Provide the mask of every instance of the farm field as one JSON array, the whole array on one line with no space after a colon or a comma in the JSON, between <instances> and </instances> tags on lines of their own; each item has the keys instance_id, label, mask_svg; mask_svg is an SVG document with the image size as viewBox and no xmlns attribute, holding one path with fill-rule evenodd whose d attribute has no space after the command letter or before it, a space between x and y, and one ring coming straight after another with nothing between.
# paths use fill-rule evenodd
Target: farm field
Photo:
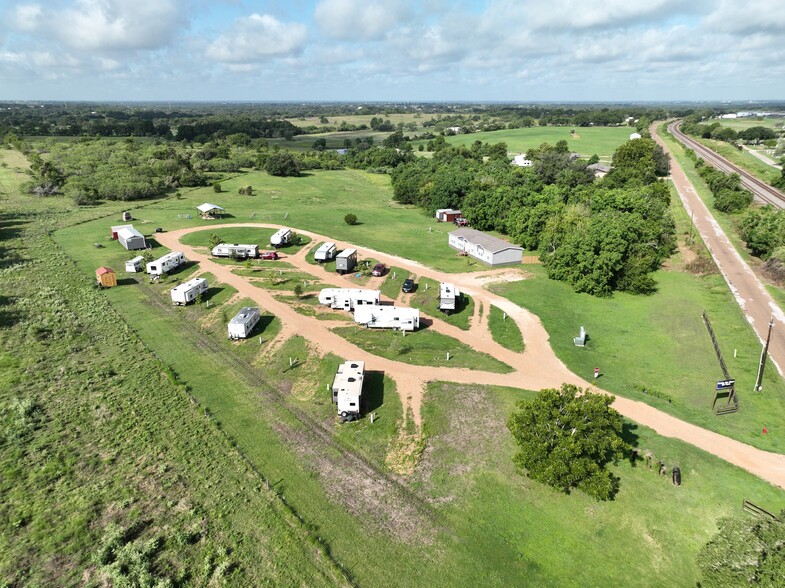
<instances>
[{"instance_id":1,"label":"farm field","mask_svg":"<svg viewBox=\"0 0 785 588\"><path fill-rule=\"evenodd\" d=\"M734 129L734 130L738 131L757 126L762 126L774 129L782 129L785 122L785 119L781 118L773 118L768 117L764 118L718 119L722 126Z\"/></svg>"},{"instance_id":2,"label":"farm field","mask_svg":"<svg viewBox=\"0 0 785 588\"><path fill-rule=\"evenodd\" d=\"M192 411L214 425L250 469L253 482L237 490L234 517L258 522L241 503L247 492L257 492L265 479L302 522L304 547L320 536L341 569L358 585L387 586L411 579L418 585L453 586L457 584L561 586L567 584L600 586L634 580L637 585L693 584L699 579L694 562L696 552L710 537L720 516L738 513L744 496L774 511L785 506L785 493L686 444L662 438L634 425L627 427L631 440L684 471L685 484L679 489L639 464L620 463L614 471L621 479L621 492L613 502L597 503L578 493L567 497L517 475L510 459L515 448L503 425L516 400L531 397L526 391L432 383L427 392L422 435L410 427L389 377L380 373L371 374L368 401L380 419L372 426L367 418L347 427L336 426L334 408L324 391L341 357L317 355L301 336L275 341L281 325L269 314L257 334L265 341L227 342L224 321L248 301L231 297L232 291L217 284L213 304L173 308L166 289L195 270L193 266L161 284L135 283L98 293L90 285L96 264L120 264L129 254L105 237L120 208L116 203L107 208L75 211L74 220L105 212L113 216L57 231L53 238L76 262L74 296L84 291L110 303L197 403ZM556 346L561 358L569 356L572 338L585 314L592 345L599 344L606 388L629 345L635 361L671 342L662 338L706 299L714 303L709 309L724 350L724 332L743 340L745 334L733 318L714 318L731 308L717 283L674 271L660 272L661 292L650 298L595 300L596 308L570 292L560 292L533 267L534 279L508 285L510 298L517 300L519 288L524 306L549 305L551 344L566 337L570 346ZM151 203L133 214L152 223L172 219L165 229L211 223L175 217L186 198ZM676 334L682 356L697 357L697 373L718 371L706 334L698 329L706 344L690 347ZM292 225L326 234L358 228L309 217L296 205L296 195L286 195L294 214L302 214L312 226ZM293 570L316 569L309 585L341 582L319 568L320 558L300 564L297 551L287 556ZM413 247L413 259L450 267L457 260L465 271L466 260ZM660 329L656 324L686 289L687 305ZM424 217L410 209L401 214L400 226L417 225ZM662 392L688 380L664 370ZM615 336L614 325L625 337L610 352L603 343ZM134 417L154 427L160 423L136 411ZM634 381L635 370L620 371L619 379ZM42 256L58 246L50 243L36 253ZM50 228L67 225L65 212ZM271 583L294 583L282 575ZM640 397L657 406L662 398ZM237 569L238 579L253 561ZM762 444L777 437L773 428ZM393 237L374 235L381 244Z\"/></svg>"},{"instance_id":3,"label":"farm field","mask_svg":"<svg viewBox=\"0 0 785 588\"><path fill-rule=\"evenodd\" d=\"M587 158L596 153L603 161L610 161L613 152L623 143L628 140L630 134L636 130L631 127L555 127L547 126L505 130L450 136L444 137L450 144L469 146L476 141L486 142L492 144L506 142L509 153L525 153L528 149L537 147L543 143L554 145L561 140L566 140L570 151L576 152ZM419 143L424 144L428 141L412 141L415 149ZM575 134L571 134L571 130L575 130Z\"/></svg>"}]
</instances>

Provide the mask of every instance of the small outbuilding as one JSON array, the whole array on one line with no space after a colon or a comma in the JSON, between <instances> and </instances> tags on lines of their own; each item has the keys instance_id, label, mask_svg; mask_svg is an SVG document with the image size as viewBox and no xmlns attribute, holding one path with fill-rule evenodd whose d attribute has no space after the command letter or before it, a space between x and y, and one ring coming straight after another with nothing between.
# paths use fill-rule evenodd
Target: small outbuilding
<instances>
[{"instance_id":1,"label":"small outbuilding","mask_svg":"<svg viewBox=\"0 0 785 588\"><path fill-rule=\"evenodd\" d=\"M455 249L478 260L493 266L507 264L517 264L522 262L523 249L510 243L477 230L469 228L460 228L448 233L448 244Z\"/></svg>"},{"instance_id":2,"label":"small outbuilding","mask_svg":"<svg viewBox=\"0 0 785 588\"><path fill-rule=\"evenodd\" d=\"M217 218L221 216L225 210L224 208L215 204L209 203L203 203L197 207L200 214L201 218L206 219L212 219Z\"/></svg>"},{"instance_id":3,"label":"small outbuilding","mask_svg":"<svg viewBox=\"0 0 785 588\"><path fill-rule=\"evenodd\" d=\"M515 156L512 162L515 165L521 167L532 167L533 161L528 159L525 154L520 154Z\"/></svg>"},{"instance_id":4,"label":"small outbuilding","mask_svg":"<svg viewBox=\"0 0 785 588\"><path fill-rule=\"evenodd\" d=\"M435 218L440 222L455 222L458 218L462 218L462 214L460 210L452 209L437 209L435 214Z\"/></svg>"},{"instance_id":5,"label":"small outbuilding","mask_svg":"<svg viewBox=\"0 0 785 588\"><path fill-rule=\"evenodd\" d=\"M117 285L117 280L115 271L113 269L106 267L99 267L96 271L96 276L97 282L100 287L113 287Z\"/></svg>"},{"instance_id":6,"label":"small outbuilding","mask_svg":"<svg viewBox=\"0 0 785 588\"><path fill-rule=\"evenodd\" d=\"M111 227L111 238L118 241L128 250L135 250L146 249L147 246L145 238L142 234L131 225L119 225Z\"/></svg>"}]
</instances>

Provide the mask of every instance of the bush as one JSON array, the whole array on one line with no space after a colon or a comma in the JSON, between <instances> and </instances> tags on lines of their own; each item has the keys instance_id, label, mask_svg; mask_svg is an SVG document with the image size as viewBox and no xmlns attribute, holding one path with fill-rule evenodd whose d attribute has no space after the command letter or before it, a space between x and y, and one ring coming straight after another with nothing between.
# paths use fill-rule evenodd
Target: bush
<instances>
[{"instance_id":1,"label":"bush","mask_svg":"<svg viewBox=\"0 0 785 588\"><path fill-rule=\"evenodd\" d=\"M264 166L266 172L273 176L286 177L294 177L299 176L301 169L301 164L292 154L284 152L279 153L274 153L268 156Z\"/></svg>"},{"instance_id":2,"label":"bush","mask_svg":"<svg viewBox=\"0 0 785 588\"><path fill-rule=\"evenodd\" d=\"M215 193L220 193L222 192L222 188L220 182L213 182L212 186Z\"/></svg>"},{"instance_id":3,"label":"bush","mask_svg":"<svg viewBox=\"0 0 785 588\"><path fill-rule=\"evenodd\" d=\"M728 213L737 212L746 208L752 203L753 199L752 193L746 190L741 190L721 189L715 196L714 207L718 210Z\"/></svg>"},{"instance_id":4,"label":"bush","mask_svg":"<svg viewBox=\"0 0 785 588\"><path fill-rule=\"evenodd\" d=\"M344 220L348 225L356 225L358 221L358 219L356 215L351 213L349 213L345 215Z\"/></svg>"}]
</instances>

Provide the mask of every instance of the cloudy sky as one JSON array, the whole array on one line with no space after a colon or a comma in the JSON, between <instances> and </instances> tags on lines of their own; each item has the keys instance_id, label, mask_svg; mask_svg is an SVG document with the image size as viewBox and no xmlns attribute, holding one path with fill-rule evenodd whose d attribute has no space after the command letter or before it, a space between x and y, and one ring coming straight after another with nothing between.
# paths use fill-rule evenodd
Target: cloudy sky
<instances>
[{"instance_id":1,"label":"cloudy sky","mask_svg":"<svg viewBox=\"0 0 785 588\"><path fill-rule=\"evenodd\" d=\"M785 2L781 0L420 0L0 0L0 100L120 100L357 101L458 100L541 101L716 100L785 99Z\"/></svg>"}]
</instances>

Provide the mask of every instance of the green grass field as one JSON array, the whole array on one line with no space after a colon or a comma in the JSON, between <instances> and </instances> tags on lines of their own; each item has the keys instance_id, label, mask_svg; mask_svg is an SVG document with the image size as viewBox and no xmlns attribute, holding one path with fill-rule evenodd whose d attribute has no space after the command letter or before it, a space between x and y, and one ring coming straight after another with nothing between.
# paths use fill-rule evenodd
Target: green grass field
<instances>
[{"instance_id":1,"label":"green grass field","mask_svg":"<svg viewBox=\"0 0 785 588\"><path fill-rule=\"evenodd\" d=\"M523 352L525 348L523 337L516 323L512 320L505 318L505 314L497 306L491 306L488 322L488 327L491 333L493 340L512 351L519 352Z\"/></svg>"},{"instance_id":2,"label":"green grass field","mask_svg":"<svg viewBox=\"0 0 785 588\"><path fill-rule=\"evenodd\" d=\"M740 119L722 119L718 121L724 127L731 128L738 131L757 126L762 126L774 129L783 129L783 119L779 118L742 118Z\"/></svg>"},{"instance_id":3,"label":"green grass field","mask_svg":"<svg viewBox=\"0 0 785 588\"><path fill-rule=\"evenodd\" d=\"M781 176L781 171L773 166L769 165L757 158L746 150L741 151L726 142L699 138L695 139L741 168L747 171L767 183L771 183Z\"/></svg>"},{"instance_id":4,"label":"green grass field","mask_svg":"<svg viewBox=\"0 0 785 588\"><path fill-rule=\"evenodd\" d=\"M587 158L594 154L598 155L601 159L609 161L614 151L623 143L629 139L629 135L635 130L630 127L574 127L533 127L517 129L449 136L445 138L450 144L469 146L476 141L493 144L501 142L506 142L509 153L525 153L528 149L538 147L543 143L554 145L561 140L566 140L571 151L576 152ZM418 145L427 141L415 141L413 145ZM571 134L570 130L576 130L575 134Z\"/></svg>"}]
</instances>

